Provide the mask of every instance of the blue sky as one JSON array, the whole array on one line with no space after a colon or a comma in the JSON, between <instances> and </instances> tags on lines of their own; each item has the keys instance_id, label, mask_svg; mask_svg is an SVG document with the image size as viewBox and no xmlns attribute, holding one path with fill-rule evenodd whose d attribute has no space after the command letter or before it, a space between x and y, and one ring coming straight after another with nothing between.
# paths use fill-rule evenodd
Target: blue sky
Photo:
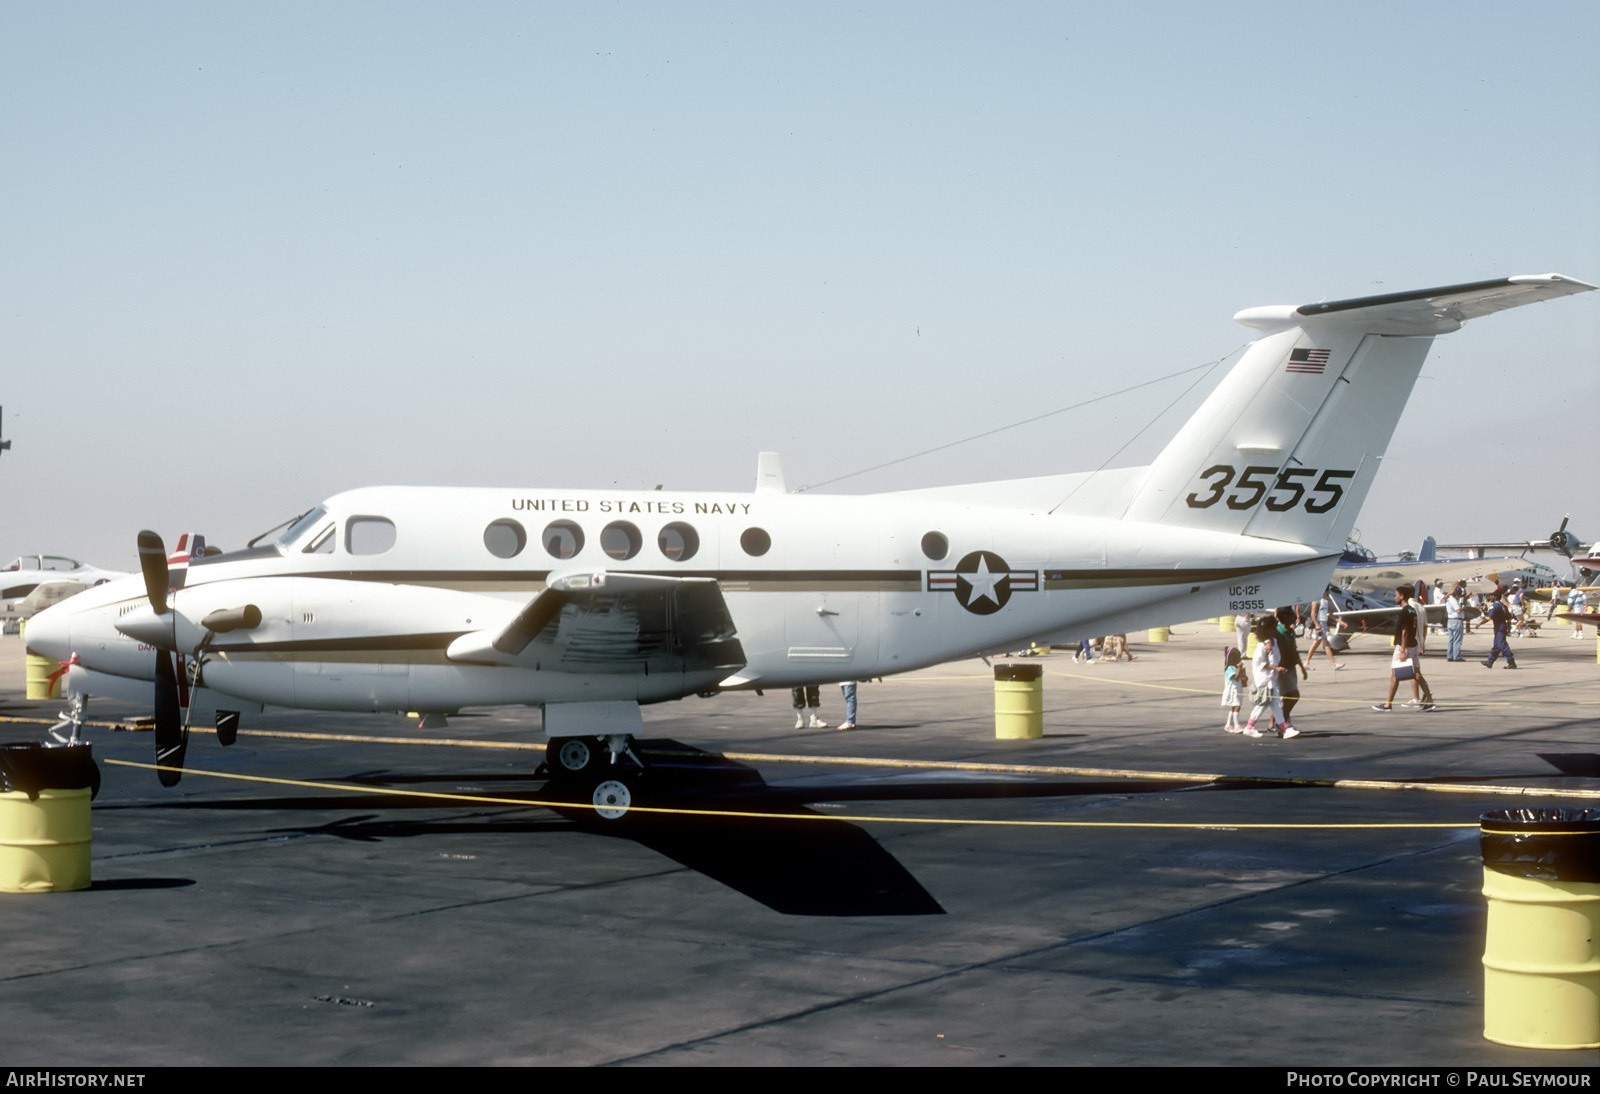
<instances>
[{"instance_id":1,"label":"blue sky","mask_svg":"<svg viewBox=\"0 0 1600 1094\"><path fill-rule=\"evenodd\" d=\"M47 550L132 568L134 532L198 529L231 546L343 488L385 482L746 489L759 449L781 451L791 486L823 480L1222 356L1247 339L1233 311L1551 270L1600 282L1600 5L1560 0L1513 11L1502 4L647 4L353 3L8 5L0 9L4 238L0 253L6 454L0 458L1 551ZM1544 534L1569 510L1580 535L1598 534L1592 439L1600 404L1599 292L1480 320L1437 343L1358 526L1380 553L1440 540ZM835 486L886 489L1095 467L1183 389L1180 380ZM1145 462L1204 390L1149 428L1117 462Z\"/></svg>"}]
</instances>

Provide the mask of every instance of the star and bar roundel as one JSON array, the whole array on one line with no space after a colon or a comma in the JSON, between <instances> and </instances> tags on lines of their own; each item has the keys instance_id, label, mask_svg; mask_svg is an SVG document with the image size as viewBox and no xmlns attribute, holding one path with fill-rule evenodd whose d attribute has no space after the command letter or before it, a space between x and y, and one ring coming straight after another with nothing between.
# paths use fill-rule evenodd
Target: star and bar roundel
<instances>
[{"instance_id":1,"label":"star and bar roundel","mask_svg":"<svg viewBox=\"0 0 1600 1094\"><path fill-rule=\"evenodd\" d=\"M978 550L966 554L952 570L930 570L927 574L927 592L954 591L957 600L967 611L983 615L995 613L1004 607L1013 593L1039 591L1039 571L1013 570L1001 556L990 551Z\"/></svg>"}]
</instances>

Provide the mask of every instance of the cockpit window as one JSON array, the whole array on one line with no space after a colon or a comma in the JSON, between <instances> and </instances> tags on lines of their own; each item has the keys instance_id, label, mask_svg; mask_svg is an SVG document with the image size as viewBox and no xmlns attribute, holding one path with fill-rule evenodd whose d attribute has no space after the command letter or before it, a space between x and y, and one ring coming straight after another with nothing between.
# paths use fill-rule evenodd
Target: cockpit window
<instances>
[{"instance_id":1,"label":"cockpit window","mask_svg":"<svg viewBox=\"0 0 1600 1094\"><path fill-rule=\"evenodd\" d=\"M336 540L334 534L336 525L329 524L313 537L301 553L332 554Z\"/></svg>"},{"instance_id":2,"label":"cockpit window","mask_svg":"<svg viewBox=\"0 0 1600 1094\"><path fill-rule=\"evenodd\" d=\"M347 552L353 555L373 555L385 553L394 546L396 539L396 528L391 520L377 516L356 516L350 518L346 525L345 545Z\"/></svg>"},{"instance_id":3,"label":"cockpit window","mask_svg":"<svg viewBox=\"0 0 1600 1094\"><path fill-rule=\"evenodd\" d=\"M281 546L288 547L307 534L314 528L319 526L327 511L319 506L309 511L297 520L279 537L278 542Z\"/></svg>"}]
</instances>

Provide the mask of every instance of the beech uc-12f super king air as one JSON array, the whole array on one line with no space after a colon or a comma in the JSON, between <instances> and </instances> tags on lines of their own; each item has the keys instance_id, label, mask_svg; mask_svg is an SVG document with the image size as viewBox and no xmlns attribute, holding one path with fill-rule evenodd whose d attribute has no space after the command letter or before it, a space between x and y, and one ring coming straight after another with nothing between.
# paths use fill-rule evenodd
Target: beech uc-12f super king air
<instances>
[{"instance_id":1,"label":"beech uc-12f super king air","mask_svg":"<svg viewBox=\"0 0 1600 1094\"><path fill-rule=\"evenodd\" d=\"M1595 288L1552 273L1316 304L1249 308L1234 318L1261 333L1150 466L857 496L786 493L775 460L764 460L753 494L378 487L339 493L298 518L275 542L190 560L182 581L173 581L160 536L139 534L142 574L91 589L34 617L26 634L29 650L68 663L69 721L81 717L83 696L153 689L162 782L177 782L187 735L180 705L217 707L218 736L228 744L243 710L264 706L447 714L471 706L519 704L541 707L551 777L584 781L613 814L626 810L639 765L629 743L643 728L640 705L740 688L778 688L896 674L963 657L1311 600L1326 587L1434 337L1492 312Z\"/></svg>"}]
</instances>

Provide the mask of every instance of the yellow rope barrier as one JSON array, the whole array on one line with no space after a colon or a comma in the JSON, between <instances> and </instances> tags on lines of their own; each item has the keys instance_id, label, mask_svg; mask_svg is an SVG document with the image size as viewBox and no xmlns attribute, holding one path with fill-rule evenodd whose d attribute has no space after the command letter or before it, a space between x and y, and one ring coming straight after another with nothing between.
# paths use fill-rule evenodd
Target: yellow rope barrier
<instances>
[{"instance_id":1,"label":"yellow rope barrier","mask_svg":"<svg viewBox=\"0 0 1600 1094\"><path fill-rule=\"evenodd\" d=\"M1185 829L1221 831L1303 829L1477 829L1478 823L1436 822L1287 823L1277 822L1141 822L951 818L756 812L631 805L627 813L743 819L1011 827L1160 829ZM616 807L577 801L556 801L378 788L342 783L315 782L191 769L187 770L121 760L104 760L107 764L149 770L183 770L183 774L328 791L339 791L377 795L503 806L600 810Z\"/></svg>"}]
</instances>

